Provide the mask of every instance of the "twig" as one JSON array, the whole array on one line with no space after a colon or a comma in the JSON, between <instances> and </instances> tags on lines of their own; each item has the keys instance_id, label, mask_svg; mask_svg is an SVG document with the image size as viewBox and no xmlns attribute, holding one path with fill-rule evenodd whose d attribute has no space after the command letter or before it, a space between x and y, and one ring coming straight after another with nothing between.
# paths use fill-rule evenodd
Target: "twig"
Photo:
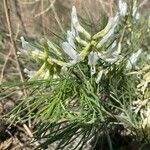
<instances>
[{"instance_id":1,"label":"twig","mask_svg":"<svg viewBox=\"0 0 150 150\"><path fill-rule=\"evenodd\" d=\"M148 0L144 0L139 4L138 8L140 8L144 5L147 5L145 4L149 1Z\"/></svg>"},{"instance_id":2,"label":"twig","mask_svg":"<svg viewBox=\"0 0 150 150\"><path fill-rule=\"evenodd\" d=\"M9 51L9 53L7 55L4 63L1 71L0 82L1 85L2 83L2 82L4 74L5 69L8 61L11 54L11 51Z\"/></svg>"},{"instance_id":3,"label":"twig","mask_svg":"<svg viewBox=\"0 0 150 150\"><path fill-rule=\"evenodd\" d=\"M27 126L26 124L23 124L23 126L29 136L29 137L33 139L33 135L31 131ZM35 142L35 145L38 146L39 146L39 144L36 140Z\"/></svg>"},{"instance_id":4,"label":"twig","mask_svg":"<svg viewBox=\"0 0 150 150\"><path fill-rule=\"evenodd\" d=\"M45 20L42 18L45 16L41 15L41 23L42 27L41 25L43 35L45 36L46 35L44 23ZM43 12L44 8L44 0L41 0L41 12Z\"/></svg>"},{"instance_id":5,"label":"twig","mask_svg":"<svg viewBox=\"0 0 150 150\"><path fill-rule=\"evenodd\" d=\"M13 39L13 35L12 28L11 24L9 11L8 6L7 0L3 0L4 8L7 22L8 26L9 33L10 37L10 40L12 44L13 51L16 61L17 68L20 76L21 81L24 82L24 80L21 70L20 64L17 57L17 49L15 41ZM27 126L28 125L23 124L24 128L28 131L28 135L29 134L32 139L33 137L33 136L31 132ZM24 87L24 92L23 90L25 97L27 97L27 93ZM29 127L31 126L31 122L29 122ZM37 144L39 145L37 141L36 144ZM31 121L30 118L29 121Z\"/></svg>"},{"instance_id":6,"label":"twig","mask_svg":"<svg viewBox=\"0 0 150 150\"><path fill-rule=\"evenodd\" d=\"M41 12L35 15L35 18L40 16L48 12L53 6L56 0L53 0L48 8Z\"/></svg>"},{"instance_id":7,"label":"twig","mask_svg":"<svg viewBox=\"0 0 150 150\"><path fill-rule=\"evenodd\" d=\"M5 58L6 58L8 54L6 55L1 52L0 51L0 55ZM16 61L10 57L7 59L13 62L16 63Z\"/></svg>"},{"instance_id":8,"label":"twig","mask_svg":"<svg viewBox=\"0 0 150 150\"><path fill-rule=\"evenodd\" d=\"M15 0L14 3L16 15L18 17L21 24L23 30L26 35L27 35L27 32L25 27L24 22L22 18L22 16L20 12L21 12L20 4L19 4L18 0Z\"/></svg>"},{"instance_id":9,"label":"twig","mask_svg":"<svg viewBox=\"0 0 150 150\"><path fill-rule=\"evenodd\" d=\"M14 61L11 57L10 59L11 51L10 49L9 52L6 56L2 53L0 53L1 56L2 54L5 59L5 61L2 68L1 73L0 80L0 84L2 84L3 79L5 70L8 60ZM19 25L18 28L15 38L16 39L19 32ZM16 61L15 62L16 64Z\"/></svg>"},{"instance_id":10,"label":"twig","mask_svg":"<svg viewBox=\"0 0 150 150\"><path fill-rule=\"evenodd\" d=\"M8 7L7 0L3 0L4 8L7 22L10 38L10 40L12 44L13 51L16 61L16 63L19 74L21 81L24 82L24 80L21 70L20 64L17 57L17 48L14 40L13 39L13 35L12 28L10 20L10 16ZM24 93L26 97L27 95L26 91L25 90Z\"/></svg>"},{"instance_id":11,"label":"twig","mask_svg":"<svg viewBox=\"0 0 150 150\"><path fill-rule=\"evenodd\" d=\"M102 8L109 18L110 15L112 15L112 8L113 4L112 0L109 2L105 2L101 0L99 0L100 4L101 4ZM106 6L109 6L110 10L110 12L107 11Z\"/></svg>"},{"instance_id":12,"label":"twig","mask_svg":"<svg viewBox=\"0 0 150 150\"><path fill-rule=\"evenodd\" d=\"M65 33L64 29L63 28L61 22L60 24L60 20L55 9L54 5L52 5L52 10L54 14L54 16L59 26L61 31L63 32L61 33ZM50 0L51 4L52 2L51 1L53 0Z\"/></svg>"},{"instance_id":13,"label":"twig","mask_svg":"<svg viewBox=\"0 0 150 150\"><path fill-rule=\"evenodd\" d=\"M23 74L22 74L20 65L19 61L17 57L17 47L15 42L13 38L12 25L11 27L10 15L8 5L7 0L3 0L4 8L7 22L8 26L9 33L10 37L10 42L11 40L13 52L16 60L16 66L19 73L19 75L22 83L23 82L24 82ZM26 92L25 87L23 91L25 97L27 97L27 90ZM31 121L29 117L29 127L31 127Z\"/></svg>"},{"instance_id":14,"label":"twig","mask_svg":"<svg viewBox=\"0 0 150 150\"><path fill-rule=\"evenodd\" d=\"M35 4L36 2L40 2L42 0L34 0L36 1L26 2L20 1L22 4L27 5Z\"/></svg>"}]
</instances>

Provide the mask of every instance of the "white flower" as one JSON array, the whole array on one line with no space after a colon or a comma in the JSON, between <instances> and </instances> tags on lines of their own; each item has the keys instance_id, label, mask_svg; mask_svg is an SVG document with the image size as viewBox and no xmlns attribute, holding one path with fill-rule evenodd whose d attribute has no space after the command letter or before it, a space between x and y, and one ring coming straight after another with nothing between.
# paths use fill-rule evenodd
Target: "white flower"
<instances>
[{"instance_id":1,"label":"white flower","mask_svg":"<svg viewBox=\"0 0 150 150\"><path fill-rule=\"evenodd\" d=\"M71 47L75 49L74 36L72 32L73 31L67 31L67 40Z\"/></svg>"},{"instance_id":2,"label":"white flower","mask_svg":"<svg viewBox=\"0 0 150 150\"><path fill-rule=\"evenodd\" d=\"M117 57L119 56L113 56L109 58L104 59L106 60L105 61L111 64L115 63L119 58Z\"/></svg>"},{"instance_id":3,"label":"white flower","mask_svg":"<svg viewBox=\"0 0 150 150\"><path fill-rule=\"evenodd\" d=\"M71 20L71 30L74 36L79 36L79 32L83 34L88 40L89 38L90 40L91 36L79 23L77 16L76 7L74 6L72 7Z\"/></svg>"},{"instance_id":4,"label":"white flower","mask_svg":"<svg viewBox=\"0 0 150 150\"><path fill-rule=\"evenodd\" d=\"M25 67L24 71L27 75L30 79L31 78L35 75L36 71L30 71L26 68Z\"/></svg>"},{"instance_id":5,"label":"white flower","mask_svg":"<svg viewBox=\"0 0 150 150\"><path fill-rule=\"evenodd\" d=\"M125 16L127 12L127 3L122 1L123 0L119 0L119 13L121 16Z\"/></svg>"},{"instance_id":6,"label":"white flower","mask_svg":"<svg viewBox=\"0 0 150 150\"><path fill-rule=\"evenodd\" d=\"M110 17L107 24L105 28L105 34L111 29L118 24L119 18L118 12L114 17Z\"/></svg>"},{"instance_id":7,"label":"white flower","mask_svg":"<svg viewBox=\"0 0 150 150\"><path fill-rule=\"evenodd\" d=\"M25 51L30 51L35 47L31 46L31 44L29 42L25 41L24 37L19 38L21 39L22 45L22 49L27 50Z\"/></svg>"},{"instance_id":8,"label":"white flower","mask_svg":"<svg viewBox=\"0 0 150 150\"><path fill-rule=\"evenodd\" d=\"M24 54L25 55L27 55L30 50L31 50L31 46L30 46L29 42L25 41L24 37L19 38L21 39L22 44L22 48L18 50L20 51L17 52L18 55Z\"/></svg>"},{"instance_id":9,"label":"white flower","mask_svg":"<svg viewBox=\"0 0 150 150\"><path fill-rule=\"evenodd\" d=\"M117 41L116 40L112 43L111 48L112 49L114 49L117 45Z\"/></svg>"},{"instance_id":10,"label":"white flower","mask_svg":"<svg viewBox=\"0 0 150 150\"><path fill-rule=\"evenodd\" d=\"M92 52L94 51L90 52L90 54L88 56L88 65L93 66L91 65L96 65L97 63L98 57L97 52Z\"/></svg>"},{"instance_id":11,"label":"white flower","mask_svg":"<svg viewBox=\"0 0 150 150\"><path fill-rule=\"evenodd\" d=\"M90 54L88 56L88 64L91 68L91 75L95 74L96 72L96 71L95 67L99 58L97 53L95 52L90 52Z\"/></svg>"},{"instance_id":12,"label":"white flower","mask_svg":"<svg viewBox=\"0 0 150 150\"><path fill-rule=\"evenodd\" d=\"M79 34L77 28L79 26L79 22L77 16L76 10L75 6L72 7L71 20L71 30L74 36L79 36Z\"/></svg>"},{"instance_id":13,"label":"white flower","mask_svg":"<svg viewBox=\"0 0 150 150\"><path fill-rule=\"evenodd\" d=\"M103 70L99 71L99 72L96 79L96 80L97 85L100 81L102 77L104 70Z\"/></svg>"},{"instance_id":14,"label":"white flower","mask_svg":"<svg viewBox=\"0 0 150 150\"><path fill-rule=\"evenodd\" d=\"M117 43L115 40L114 43L112 45L106 52L102 53L98 53L98 56L106 62L112 64L116 62L117 61L123 57L120 55L121 51L121 43L118 43L118 45L116 48Z\"/></svg>"},{"instance_id":15,"label":"white flower","mask_svg":"<svg viewBox=\"0 0 150 150\"><path fill-rule=\"evenodd\" d=\"M121 52L121 43L119 42L116 50L114 52L113 50L113 55L119 55Z\"/></svg>"},{"instance_id":16,"label":"white flower","mask_svg":"<svg viewBox=\"0 0 150 150\"><path fill-rule=\"evenodd\" d=\"M64 51L70 58L76 62L78 62L79 58L79 56L75 49L67 42L63 42L62 47L62 48Z\"/></svg>"},{"instance_id":17,"label":"white flower","mask_svg":"<svg viewBox=\"0 0 150 150\"><path fill-rule=\"evenodd\" d=\"M116 25L117 26L119 19L119 17L117 13L115 17L111 17L108 22L107 26L105 27L104 32L105 34L101 40L97 45L97 48L99 48L103 46L114 33L115 29Z\"/></svg>"},{"instance_id":18,"label":"white flower","mask_svg":"<svg viewBox=\"0 0 150 150\"><path fill-rule=\"evenodd\" d=\"M107 50L107 51L102 53L107 54L109 53L110 54L114 52L114 49L116 49L117 43L116 39L112 44Z\"/></svg>"},{"instance_id":19,"label":"white flower","mask_svg":"<svg viewBox=\"0 0 150 150\"><path fill-rule=\"evenodd\" d=\"M108 40L111 36L112 34L113 36L114 30L114 26L102 39L97 45L97 48L99 48L103 46Z\"/></svg>"},{"instance_id":20,"label":"white flower","mask_svg":"<svg viewBox=\"0 0 150 150\"><path fill-rule=\"evenodd\" d=\"M19 38L21 39L22 44L22 48L18 50L20 51L17 52L18 55L23 54L21 55L26 55L30 57L35 58L37 59L38 57L36 56L43 57L43 52L42 52L35 47L30 44L29 42L25 41L24 37Z\"/></svg>"},{"instance_id":21,"label":"white flower","mask_svg":"<svg viewBox=\"0 0 150 150\"><path fill-rule=\"evenodd\" d=\"M108 55L104 56L99 54L100 55L98 56L106 62L110 64L112 64L119 60L120 56L119 55L115 55L111 54L113 55Z\"/></svg>"},{"instance_id":22,"label":"white flower","mask_svg":"<svg viewBox=\"0 0 150 150\"><path fill-rule=\"evenodd\" d=\"M142 51L142 49L139 49L137 52L132 54L127 63L126 68L127 69L129 70L133 68L134 66L134 68L137 66L135 66L138 59Z\"/></svg>"},{"instance_id":23,"label":"white flower","mask_svg":"<svg viewBox=\"0 0 150 150\"><path fill-rule=\"evenodd\" d=\"M135 19L138 20L140 19L140 13L138 11L135 15Z\"/></svg>"},{"instance_id":24,"label":"white flower","mask_svg":"<svg viewBox=\"0 0 150 150\"><path fill-rule=\"evenodd\" d=\"M27 51L21 48L20 47L18 52L17 50L17 54L18 56L23 54L26 55L28 54Z\"/></svg>"}]
</instances>

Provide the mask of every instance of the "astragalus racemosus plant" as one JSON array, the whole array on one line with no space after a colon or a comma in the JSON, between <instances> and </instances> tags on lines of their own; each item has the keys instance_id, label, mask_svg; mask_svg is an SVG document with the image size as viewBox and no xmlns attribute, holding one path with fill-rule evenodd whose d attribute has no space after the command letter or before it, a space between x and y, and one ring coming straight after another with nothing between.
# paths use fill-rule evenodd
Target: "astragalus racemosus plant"
<instances>
[{"instance_id":1,"label":"astragalus racemosus plant","mask_svg":"<svg viewBox=\"0 0 150 150\"><path fill-rule=\"evenodd\" d=\"M150 28L148 25L148 19L143 17L138 11L138 7L136 3L127 3L123 0L119 0L118 9L113 16L109 17L103 29L95 33L91 33L80 23L75 6L72 7L71 18L71 25L70 30L66 31L66 40L57 44L47 39L42 39L39 44L35 45L31 44L21 37L22 47L19 51L18 55L36 63L38 67L33 70L29 69L27 65L24 71L28 77L28 81L25 85L30 87L31 94L16 108L9 113L11 119L24 122L29 118L37 125L35 128L35 135L38 140L42 138L40 146L44 148L58 140L57 149L62 149L67 146L79 136L81 140L77 142L74 149L81 148L91 140L95 142L94 147L101 136L106 135L108 143L110 149L116 146L111 140L110 132L114 126L123 126L129 135L131 131L135 138L146 139L150 137L142 132L150 128L150 120L148 116L150 112L149 103L149 98L150 94L149 87L150 56L148 46L146 41L149 37Z\"/></svg>"}]
</instances>

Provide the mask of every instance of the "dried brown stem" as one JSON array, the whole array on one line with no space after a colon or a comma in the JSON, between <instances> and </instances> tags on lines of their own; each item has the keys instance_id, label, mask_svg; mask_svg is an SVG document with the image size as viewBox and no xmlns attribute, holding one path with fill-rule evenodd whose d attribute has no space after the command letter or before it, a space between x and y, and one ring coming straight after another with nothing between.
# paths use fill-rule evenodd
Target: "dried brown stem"
<instances>
[{"instance_id":1,"label":"dried brown stem","mask_svg":"<svg viewBox=\"0 0 150 150\"><path fill-rule=\"evenodd\" d=\"M56 0L53 0L53 2L52 0L49 6L49 7L46 8L46 9L39 13L35 15L35 18L40 16L48 12L53 6Z\"/></svg>"},{"instance_id":2,"label":"dried brown stem","mask_svg":"<svg viewBox=\"0 0 150 150\"><path fill-rule=\"evenodd\" d=\"M17 57L17 47L15 42L13 38L12 25L11 27L10 15L8 5L7 0L3 0L4 7L7 23L9 32L10 40L12 44L12 50L14 51L12 51L15 57L16 61L17 68L20 76L21 82L24 82L23 74L22 74L20 65L19 61ZM30 130L27 126L28 125L23 124L23 126L28 133L31 138L33 138L32 132ZM27 97L27 92L24 87L24 92L23 90L25 97ZM29 118L29 127L31 127L31 123ZM37 145L39 145L37 141L36 144Z\"/></svg>"},{"instance_id":3,"label":"dried brown stem","mask_svg":"<svg viewBox=\"0 0 150 150\"><path fill-rule=\"evenodd\" d=\"M17 67L21 81L24 82L23 73L22 75L20 64L17 57L17 49L16 44L13 38L13 34L12 29L10 18L10 14L8 6L7 0L3 0L4 8L7 22L9 34L11 43L12 43L12 47L14 56L15 56L16 62ZM27 94L25 90L24 93L26 97L27 95Z\"/></svg>"},{"instance_id":4,"label":"dried brown stem","mask_svg":"<svg viewBox=\"0 0 150 150\"><path fill-rule=\"evenodd\" d=\"M2 81L4 76L4 72L8 61L11 54L11 52L10 50L6 57L5 61L2 68L1 73L0 80L0 84L2 84Z\"/></svg>"}]
</instances>

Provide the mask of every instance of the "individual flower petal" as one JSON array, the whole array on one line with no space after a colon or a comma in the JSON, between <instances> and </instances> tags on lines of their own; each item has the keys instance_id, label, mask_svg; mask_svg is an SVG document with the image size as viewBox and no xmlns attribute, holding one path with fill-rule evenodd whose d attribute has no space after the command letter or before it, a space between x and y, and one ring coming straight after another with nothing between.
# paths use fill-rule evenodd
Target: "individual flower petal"
<instances>
[{"instance_id":1,"label":"individual flower petal","mask_svg":"<svg viewBox=\"0 0 150 150\"><path fill-rule=\"evenodd\" d=\"M62 47L62 48L67 55L73 60L77 60L78 58L78 54L74 49L71 45L70 47L70 44L68 42L63 42Z\"/></svg>"},{"instance_id":2,"label":"individual flower petal","mask_svg":"<svg viewBox=\"0 0 150 150\"><path fill-rule=\"evenodd\" d=\"M127 70L132 69L132 67L135 67L137 61L142 51L142 49L139 49L137 52L132 54L127 63L126 68L129 69Z\"/></svg>"},{"instance_id":3,"label":"individual flower petal","mask_svg":"<svg viewBox=\"0 0 150 150\"><path fill-rule=\"evenodd\" d=\"M97 52L92 52L94 51L90 52L90 54L88 56L88 65L92 66L96 65L99 57L98 56Z\"/></svg>"},{"instance_id":4,"label":"individual flower petal","mask_svg":"<svg viewBox=\"0 0 150 150\"><path fill-rule=\"evenodd\" d=\"M91 66L91 75L94 75L96 73L96 69L95 66Z\"/></svg>"},{"instance_id":5,"label":"individual flower petal","mask_svg":"<svg viewBox=\"0 0 150 150\"><path fill-rule=\"evenodd\" d=\"M101 48L108 40L111 36L112 35L114 34L114 26L102 39L97 45L97 48Z\"/></svg>"},{"instance_id":6,"label":"individual flower petal","mask_svg":"<svg viewBox=\"0 0 150 150\"><path fill-rule=\"evenodd\" d=\"M121 43L119 42L116 49L112 52L112 55L119 55L121 52Z\"/></svg>"},{"instance_id":7,"label":"individual flower petal","mask_svg":"<svg viewBox=\"0 0 150 150\"><path fill-rule=\"evenodd\" d=\"M29 71L26 67L24 70L24 74L25 72L29 78L31 78L35 75L36 71Z\"/></svg>"},{"instance_id":8,"label":"individual flower petal","mask_svg":"<svg viewBox=\"0 0 150 150\"><path fill-rule=\"evenodd\" d=\"M103 53L105 54L109 54L113 53L115 48L116 48L117 44L117 43L116 39L112 44L107 50L107 51Z\"/></svg>"},{"instance_id":9,"label":"individual flower petal","mask_svg":"<svg viewBox=\"0 0 150 150\"><path fill-rule=\"evenodd\" d=\"M117 51L116 55L117 54L118 56L121 52L121 43L119 41Z\"/></svg>"},{"instance_id":10,"label":"individual flower petal","mask_svg":"<svg viewBox=\"0 0 150 150\"><path fill-rule=\"evenodd\" d=\"M17 55L23 55L21 54L25 55L28 55L28 51L24 49L20 48L19 47L19 51L17 51Z\"/></svg>"},{"instance_id":11,"label":"individual flower petal","mask_svg":"<svg viewBox=\"0 0 150 150\"><path fill-rule=\"evenodd\" d=\"M29 42L25 41L24 37L19 38L21 39L22 44L22 48L18 50L20 51L17 52L18 55L24 54L25 55L29 54L28 53L31 49Z\"/></svg>"},{"instance_id":12,"label":"individual flower petal","mask_svg":"<svg viewBox=\"0 0 150 150\"><path fill-rule=\"evenodd\" d=\"M105 34L106 33L101 40L97 45L97 48L99 48L103 46L109 39L114 33L114 32L119 20L119 18L118 14L114 17L109 19L108 23L104 30L105 30Z\"/></svg>"},{"instance_id":13,"label":"individual flower petal","mask_svg":"<svg viewBox=\"0 0 150 150\"><path fill-rule=\"evenodd\" d=\"M117 55L113 55L110 57L105 59L105 61L109 63L110 64L112 64L119 60L120 57Z\"/></svg>"},{"instance_id":14,"label":"individual flower petal","mask_svg":"<svg viewBox=\"0 0 150 150\"><path fill-rule=\"evenodd\" d=\"M127 3L122 1L123 0L119 0L119 13L121 16L125 16L127 12Z\"/></svg>"},{"instance_id":15,"label":"individual flower petal","mask_svg":"<svg viewBox=\"0 0 150 150\"><path fill-rule=\"evenodd\" d=\"M116 40L112 43L111 48L112 49L114 49L117 45L117 41Z\"/></svg>"},{"instance_id":16,"label":"individual flower petal","mask_svg":"<svg viewBox=\"0 0 150 150\"><path fill-rule=\"evenodd\" d=\"M67 40L71 47L75 49L74 36L72 32L71 31L67 31Z\"/></svg>"},{"instance_id":17,"label":"individual flower petal","mask_svg":"<svg viewBox=\"0 0 150 150\"><path fill-rule=\"evenodd\" d=\"M95 65L96 65L99 58L97 53L95 52L91 52L88 56L88 64L91 68L91 75L95 74L96 72Z\"/></svg>"},{"instance_id":18,"label":"individual flower petal","mask_svg":"<svg viewBox=\"0 0 150 150\"><path fill-rule=\"evenodd\" d=\"M33 47L28 43L30 42L25 41L24 37L19 38L21 39L22 44L22 48L25 50L27 50L27 51L32 49Z\"/></svg>"},{"instance_id":19,"label":"individual flower petal","mask_svg":"<svg viewBox=\"0 0 150 150\"><path fill-rule=\"evenodd\" d=\"M74 36L79 36L77 28L78 25L79 27L78 17L77 19L77 14L75 6L72 7L71 20L71 30Z\"/></svg>"},{"instance_id":20,"label":"individual flower petal","mask_svg":"<svg viewBox=\"0 0 150 150\"><path fill-rule=\"evenodd\" d=\"M140 13L138 11L135 15L135 19L138 20L140 19Z\"/></svg>"},{"instance_id":21,"label":"individual flower petal","mask_svg":"<svg viewBox=\"0 0 150 150\"><path fill-rule=\"evenodd\" d=\"M110 17L106 26L104 29L93 36L93 39L97 39L106 35L113 27L117 25L119 20L119 17L118 12L114 17Z\"/></svg>"},{"instance_id":22,"label":"individual flower petal","mask_svg":"<svg viewBox=\"0 0 150 150\"><path fill-rule=\"evenodd\" d=\"M104 61L110 64L112 64L116 62L120 59L123 58L119 55L112 54L114 53L107 55L109 54L104 55L99 53L99 58L100 58Z\"/></svg>"},{"instance_id":23,"label":"individual flower petal","mask_svg":"<svg viewBox=\"0 0 150 150\"><path fill-rule=\"evenodd\" d=\"M96 79L96 80L97 85L100 81L102 77L104 70L103 70L99 71L99 72Z\"/></svg>"},{"instance_id":24,"label":"individual flower petal","mask_svg":"<svg viewBox=\"0 0 150 150\"><path fill-rule=\"evenodd\" d=\"M79 36L79 32L83 34L88 40L89 38L90 40L91 36L79 23L77 15L76 8L75 6L72 7L71 20L71 30L74 36Z\"/></svg>"},{"instance_id":25,"label":"individual flower petal","mask_svg":"<svg viewBox=\"0 0 150 150\"><path fill-rule=\"evenodd\" d=\"M105 33L106 33L111 29L114 27L116 27L116 24L117 26L119 19L119 17L118 12L114 17L110 17L107 24L105 28Z\"/></svg>"},{"instance_id":26,"label":"individual flower petal","mask_svg":"<svg viewBox=\"0 0 150 150\"><path fill-rule=\"evenodd\" d=\"M23 48L19 49L20 50L16 53L20 55L20 54L27 55L32 55L33 51L35 53L40 53L40 51L29 43L30 42L25 41L24 37L19 38L21 39L22 45L22 47Z\"/></svg>"}]
</instances>

